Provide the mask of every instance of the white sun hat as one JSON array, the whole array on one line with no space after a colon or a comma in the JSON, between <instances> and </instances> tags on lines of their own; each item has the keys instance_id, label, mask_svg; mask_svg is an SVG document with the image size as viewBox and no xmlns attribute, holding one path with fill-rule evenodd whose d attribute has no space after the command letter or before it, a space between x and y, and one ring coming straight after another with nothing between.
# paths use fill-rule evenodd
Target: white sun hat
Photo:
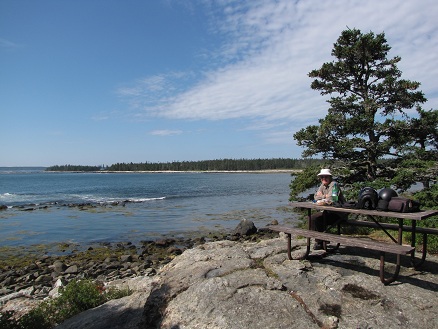
<instances>
[{"instance_id":1,"label":"white sun hat","mask_svg":"<svg viewBox=\"0 0 438 329\"><path fill-rule=\"evenodd\" d=\"M330 169L321 169L320 173L316 176L332 176L331 171L330 173Z\"/></svg>"}]
</instances>

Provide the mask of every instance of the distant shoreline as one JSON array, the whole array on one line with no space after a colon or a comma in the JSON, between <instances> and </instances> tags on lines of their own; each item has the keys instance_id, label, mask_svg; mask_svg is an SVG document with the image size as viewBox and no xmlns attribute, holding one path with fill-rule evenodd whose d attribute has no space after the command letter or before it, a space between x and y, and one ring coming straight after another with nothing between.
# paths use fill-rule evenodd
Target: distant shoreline
<instances>
[{"instance_id":1,"label":"distant shoreline","mask_svg":"<svg viewBox=\"0 0 438 329\"><path fill-rule=\"evenodd\" d=\"M55 173L59 173L63 172L68 173L99 173L103 174L110 173L255 173L266 174L273 173L271 174L284 173L299 173L303 171L300 169L272 169L274 170L268 169L270 170L228 170L230 171L224 170L225 171L217 170L195 171L173 171L169 170L155 171L109 171L105 170L99 171L44 171L50 174L50 172Z\"/></svg>"}]
</instances>

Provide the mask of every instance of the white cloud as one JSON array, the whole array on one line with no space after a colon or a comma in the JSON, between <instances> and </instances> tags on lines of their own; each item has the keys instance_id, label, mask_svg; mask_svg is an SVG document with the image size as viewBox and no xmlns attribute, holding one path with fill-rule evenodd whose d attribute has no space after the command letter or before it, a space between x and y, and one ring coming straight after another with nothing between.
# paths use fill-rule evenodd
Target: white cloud
<instances>
[{"instance_id":1,"label":"white cloud","mask_svg":"<svg viewBox=\"0 0 438 329\"><path fill-rule=\"evenodd\" d=\"M149 132L150 135L161 136L169 136L182 134L182 131L180 130L154 130Z\"/></svg>"},{"instance_id":2,"label":"white cloud","mask_svg":"<svg viewBox=\"0 0 438 329\"><path fill-rule=\"evenodd\" d=\"M385 33L389 44L393 49L388 56L402 56L399 67L404 73L404 78L422 82L421 88L429 99L430 107L437 107L438 95L436 83L438 55L438 26L436 22L438 8L432 0L418 2L390 0L352 1L337 0L331 1L295 1L283 0L277 1L256 0L241 2L223 2L224 6L214 9L223 11L221 15L212 10L212 26L227 39L218 51L216 67L220 64L218 69L205 71L189 77L181 73L155 76L139 80L131 88L120 89L120 94L130 99L132 106L145 114L172 119L218 120L244 118L248 119L247 128L271 130L269 140L278 140L326 115L327 104L318 92L310 89L311 79L307 77L308 72L319 67L325 62L333 60L330 55L334 43L342 31L348 28L358 28L364 32ZM289 124L290 132L275 133L276 128ZM195 83L183 83L191 80L198 77Z\"/></svg>"}]
</instances>

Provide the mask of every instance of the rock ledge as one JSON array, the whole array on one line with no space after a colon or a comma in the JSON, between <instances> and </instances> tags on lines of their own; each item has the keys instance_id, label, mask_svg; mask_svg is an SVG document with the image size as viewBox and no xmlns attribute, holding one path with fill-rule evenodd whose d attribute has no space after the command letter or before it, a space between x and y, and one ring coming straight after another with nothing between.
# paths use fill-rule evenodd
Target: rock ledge
<instances>
[{"instance_id":1,"label":"rock ledge","mask_svg":"<svg viewBox=\"0 0 438 329\"><path fill-rule=\"evenodd\" d=\"M311 261L288 260L286 256L286 242L284 236L280 237L259 242L216 241L197 246L184 252L162 268L154 277L147 276L115 281L110 284L129 287L136 292L130 296L109 302L99 307L82 313L66 321L57 327L62 329L73 328L102 329L115 328L162 328L166 329L187 328L331 328L393 328L430 329L438 327L438 258L430 255L421 272L410 268L407 256L398 281L385 287L378 278L379 261L376 255L352 248L341 248L337 254L328 254L318 251ZM294 240L293 247L296 255L303 252L304 240ZM392 268L390 258L386 267L389 272Z\"/></svg>"}]
</instances>

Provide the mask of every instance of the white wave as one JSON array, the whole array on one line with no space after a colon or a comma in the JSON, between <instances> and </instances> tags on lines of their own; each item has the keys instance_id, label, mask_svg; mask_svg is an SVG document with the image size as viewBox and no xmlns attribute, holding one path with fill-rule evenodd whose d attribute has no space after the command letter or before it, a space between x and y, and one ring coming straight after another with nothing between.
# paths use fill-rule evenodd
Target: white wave
<instances>
[{"instance_id":1,"label":"white wave","mask_svg":"<svg viewBox=\"0 0 438 329\"><path fill-rule=\"evenodd\" d=\"M76 195L75 197L79 199L83 200L87 202L91 202L101 204L109 203L122 202L127 202L138 203L151 201L162 200L166 199L166 197L162 197L142 198L128 198L106 197L100 197L92 195Z\"/></svg>"},{"instance_id":2,"label":"white wave","mask_svg":"<svg viewBox=\"0 0 438 329\"><path fill-rule=\"evenodd\" d=\"M128 201L133 202L145 202L149 201L162 200L166 199L166 197L157 197L155 198L144 198L132 199L128 199Z\"/></svg>"},{"instance_id":3,"label":"white wave","mask_svg":"<svg viewBox=\"0 0 438 329\"><path fill-rule=\"evenodd\" d=\"M5 192L7 193L0 194L0 199L3 201L8 201L17 200L15 199L19 196L16 194L11 193Z\"/></svg>"},{"instance_id":4,"label":"white wave","mask_svg":"<svg viewBox=\"0 0 438 329\"><path fill-rule=\"evenodd\" d=\"M21 205L26 204L39 205L44 204L48 205L61 204L76 204L87 203L104 205L109 204L138 203L157 201L166 199L166 197L151 197L147 198L137 197L128 197L124 198L120 197L115 197L103 196L88 194L61 194L40 196L36 195L23 195L6 192L7 193L0 194L0 201L8 206L12 205Z\"/></svg>"}]
</instances>

